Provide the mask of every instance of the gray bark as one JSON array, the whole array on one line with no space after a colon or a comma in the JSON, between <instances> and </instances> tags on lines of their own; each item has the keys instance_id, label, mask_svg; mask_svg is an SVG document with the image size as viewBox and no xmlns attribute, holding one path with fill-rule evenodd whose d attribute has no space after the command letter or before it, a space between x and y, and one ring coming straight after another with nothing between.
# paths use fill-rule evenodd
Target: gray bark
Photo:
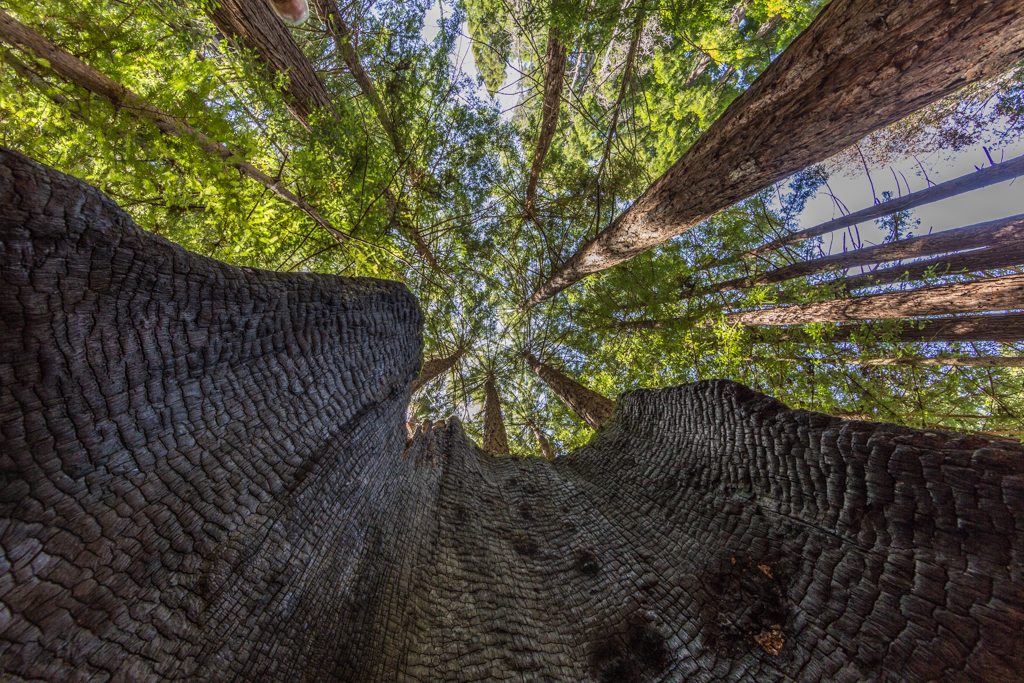
<instances>
[{"instance_id":1,"label":"gray bark","mask_svg":"<svg viewBox=\"0 0 1024 683\"><path fill-rule=\"evenodd\" d=\"M548 364L540 362L531 352L523 355L530 367L555 394L585 421L591 429L598 430L615 412L615 403L602 395L580 384Z\"/></svg>"},{"instance_id":2,"label":"gray bark","mask_svg":"<svg viewBox=\"0 0 1024 683\"><path fill-rule=\"evenodd\" d=\"M970 0L953 4L944 0L921 0L911 3L900 0L834 0L668 171L606 229L584 244L520 306L529 309L583 278L627 260L695 226L703 220L791 174L827 158L870 133L974 81L1006 70L1024 55L1024 16L1016 0Z\"/></svg>"},{"instance_id":3,"label":"gray bark","mask_svg":"<svg viewBox=\"0 0 1024 683\"><path fill-rule=\"evenodd\" d=\"M421 314L407 289L393 282L237 269L192 254L140 230L100 192L9 152L0 152L0 666L11 681L606 681L1015 681L1024 667L1020 640L1024 619L1020 558L1024 553L1024 450L1018 443L845 420L788 408L734 383L718 381L629 394L602 433L583 449L553 462L491 457L467 441L456 419L405 442L404 411L419 360Z\"/></svg>"}]
</instances>

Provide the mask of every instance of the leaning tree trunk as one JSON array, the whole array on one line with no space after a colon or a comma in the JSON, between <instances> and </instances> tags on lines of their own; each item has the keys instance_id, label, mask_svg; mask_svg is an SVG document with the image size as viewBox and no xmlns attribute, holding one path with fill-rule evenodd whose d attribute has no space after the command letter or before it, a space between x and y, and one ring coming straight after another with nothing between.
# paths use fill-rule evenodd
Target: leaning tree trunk
<instances>
[{"instance_id":1,"label":"leaning tree trunk","mask_svg":"<svg viewBox=\"0 0 1024 683\"><path fill-rule=\"evenodd\" d=\"M531 352L523 355L530 367L555 394L584 420L591 429L597 430L614 414L615 403L604 396L578 383L548 364L540 362Z\"/></svg>"},{"instance_id":2,"label":"leaning tree trunk","mask_svg":"<svg viewBox=\"0 0 1024 683\"><path fill-rule=\"evenodd\" d=\"M1011 313L908 320L901 323L899 330L895 331L879 324L859 324L841 325L832 332L829 341L878 340L897 342L978 342L989 341L1009 343L1024 340L1024 313ZM762 343L777 340L802 340L808 343L817 343L798 328L780 332L754 327L749 329L753 343Z\"/></svg>"},{"instance_id":3,"label":"leaning tree trunk","mask_svg":"<svg viewBox=\"0 0 1024 683\"><path fill-rule=\"evenodd\" d=\"M723 380L629 394L597 439L555 462L490 457L468 441L455 419L406 443L403 414L419 358L420 314L407 289L393 282L237 269L190 253L143 231L97 190L0 150L0 668L11 681L541 681L1014 681L1023 669L1024 598L1019 559L1024 555L1024 449L1016 443L834 418L798 410Z\"/></svg>"},{"instance_id":4,"label":"leaning tree trunk","mask_svg":"<svg viewBox=\"0 0 1024 683\"><path fill-rule=\"evenodd\" d=\"M822 302L807 303L730 313L724 319L733 324L770 326L830 322L841 322L992 311L1024 308L1024 275L1010 275L971 282L929 286L916 289Z\"/></svg>"},{"instance_id":5,"label":"leaning tree trunk","mask_svg":"<svg viewBox=\"0 0 1024 683\"><path fill-rule=\"evenodd\" d=\"M485 382L484 429L483 448L486 452L497 455L510 454L505 425L499 396L496 389L494 375L488 375Z\"/></svg>"},{"instance_id":6,"label":"leaning tree trunk","mask_svg":"<svg viewBox=\"0 0 1024 683\"><path fill-rule=\"evenodd\" d=\"M543 164L557 129L567 57L566 47L558 41L558 28L552 27L549 31L544 66L544 91L542 105L542 120L536 148L533 157L526 195L526 214L533 217L537 185L543 168Z\"/></svg>"},{"instance_id":7,"label":"leaning tree trunk","mask_svg":"<svg viewBox=\"0 0 1024 683\"><path fill-rule=\"evenodd\" d=\"M417 378L413 383L411 389L413 394L420 388L442 374L446 372L456 365L464 353L464 347L460 344L456 349L454 353L446 357L432 358L425 362Z\"/></svg>"},{"instance_id":8,"label":"leaning tree trunk","mask_svg":"<svg viewBox=\"0 0 1024 683\"><path fill-rule=\"evenodd\" d=\"M520 307L530 308L591 274L610 268L676 236L722 210L793 173L829 157L872 132L976 80L1002 72L1024 56L1024 17L1017 0L967 0L955 3L944 0L833 0L798 38L761 75L663 176L597 237L585 243L549 276Z\"/></svg>"}]
</instances>

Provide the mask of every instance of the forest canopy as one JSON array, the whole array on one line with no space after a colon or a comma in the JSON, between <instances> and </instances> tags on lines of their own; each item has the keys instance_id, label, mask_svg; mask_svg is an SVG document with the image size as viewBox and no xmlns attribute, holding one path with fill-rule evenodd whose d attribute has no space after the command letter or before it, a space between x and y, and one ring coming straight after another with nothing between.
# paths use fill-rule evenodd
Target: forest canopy
<instances>
[{"instance_id":1,"label":"forest canopy","mask_svg":"<svg viewBox=\"0 0 1024 683\"><path fill-rule=\"evenodd\" d=\"M737 380L796 407L862 419L990 433L1017 439L1024 435L1024 363L1018 362L1024 333L924 333L933 318L909 308L894 316L865 304L866 315L848 320L828 316L829 302L869 298L896 311L901 292L967 292L994 279L1015 288L1024 254L998 249L995 240L1018 240L1019 221L974 230L980 252L929 262L960 247L912 241L930 233L909 208L860 222L880 228L883 239L874 246L849 225L841 238L814 236L747 259L739 257L800 229L802 208L837 176L855 169L881 174L897 158L947 155L977 144L997 148L1018 141L1024 128L1024 66L973 84L878 132L838 154L721 211L698 226L527 309L521 304L580 248L607 228L685 153L821 12L827 3L810 0L533 2L529 0L467 0L461 4L312 1L308 21L296 27L264 24L275 39L266 45L246 28L273 15L255 13L245 0L125 1L7 0L3 11L93 77L91 88L34 49L5 38L0 46L0 143L103 189L144 228L193 251L234 265L271 270L385 278L404 282L417 296L424 314L425 367L408 412L412 423L458 415L483 442L485 421L502 420L510 452L521 456L562 453L589 440L624 391L720 377ZM784 324L749 322L780 305L809 312L809 322ZM826 263L817 260L886 244L890 250ZM123 90L105 98L96 72ZM1018 311L1012 298L985 313ZM767 275L798 264L800 276Z\"/></svg>"}]
</instances>

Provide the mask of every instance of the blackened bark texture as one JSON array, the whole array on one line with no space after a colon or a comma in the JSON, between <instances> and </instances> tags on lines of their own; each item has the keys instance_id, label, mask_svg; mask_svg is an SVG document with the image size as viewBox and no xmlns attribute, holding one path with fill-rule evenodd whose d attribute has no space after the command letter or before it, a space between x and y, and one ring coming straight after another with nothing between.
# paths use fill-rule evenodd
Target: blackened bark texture
<instances>
[{"instance_id":1,"label":"blackened bark texture","mask_svg":"<svg viewBox=\"0 0 1024 683\"><path fill-rule=\"evenodd\" d=\"M941 232L845 252L793 264L754 276L739 278L715 284L702 293L727 291L780 282L804 276L865 265L999 245L1001 250L1015 250L1024 240L1024 213L1006 218ZM941 266L944 261L928 261L929 265ZM877 277L885 277L884 272L878 271ZM900 266L899 269L906 270L911 266ZM873 274L864 274L869 278Z\"/></svg>"},{"instance_id":2,"label":"blackened bark texture","mask_svg":"<svg viewBox=\"0 0 1024 683\"><path fill-rule=\"evenodd\" d=\"M565 403L583 419L591 429L597 430L614 414L615 403L602 395L582 385L548 364L541 362L530 352L523 356L530 367L547 386Z\"/></svg>"},{"instance_id":3,"label":"blackened bark texture","mask_svg":"<svg viewBox=\"0 0 1024 683\"><path fill-rule=\"evenodd\" d=\"M586 276L621 263L695 226L701 221L790 174L822 160L872 132L972 82L1005 70L1024 55L1024 17L1017 0L970 0L955 3L944 0L834 0L727 110L698 141L623 214L555 271L523 304L524 309L546 300Z\"/></svg>"},{"instance_id":4,"label":"blackened bark texture","mask_svg":"<svg viewBox=\"0 0 1024 683\"><path fill-rule=\"evenodd\" d=\"M414 393L420 388L453 367L460 359L464 353L464 348L460 346L454 353L447 357L435 358L430 359L425 362L417 378L412 384L411 391Z\"/></svg>"},{"instance_id":5,"label":"blackened bark texture","mask_svg":"<svg viewBox=\"0 0 1024 683\"><path fill-rule=\"evenodd\" d=\"M77 182L6 152L0 162L0 668L11 681L486 681L986 681L1017 681L1022 668L1024 515L1024 450L1019 444L833 418L787 407L734 383L719 381L629 394L597 438L568 458L547 461L491 457L467 441L455 419L405 442L403 413L419 357L419 310L399 284L311 275L285 275L233 268L193 255L140 230L105 197Z\"/></svg>"},{"instance_id":6,"label":"blackened bark texture","mask_svg":"<svg viewBox=\"0 0 1024 683\"><path fill-rule=\"evenodd\" d=\"M484 426L483 449L488 453L499 455L506 455L510 453L499 395L496 388L494 375L488 375L485 381Z\"/></svg>"},{"instance_id":7,"label":"blackened bark texture","mask_svg":"<svg viewBox=\"0 0 1024 683\"><path fill-rule=\"evenodd\" d=\"M840 322L993 311L1024 308L1024 275L1010 275L971 282L929 286L916 289L822 302L798 304L731 313L725 317L728 322L746 325L786 325L825 322Z\"/></svg>"},{"instance_id":8,"label":"blackened bark texture","mask_svg":"<svg viewBox=\"0 0 1024 683\"><path fill-rule=\"evenodd\" d=\"M940 318L909 320L904 322L896 333L872 324L862 325L840 325L829 337L830 341L850 341L854 339L881 339L896 342L978 342L982 341L1013 342L1024 340L1024 312L989 315L975 315ZM755 343L770 341L774 339L799 339L803 333L799 328L779 334L755 327L749 330ZM807 337L808 342L814 341Z\"/></svg>"},{"instance_id":9,"label":"blackened bark texture","mask_svg":"<svg viewBox=\"0 0 1024 683\"><path fill-rule=\"evenodd\" d=\"M272 76L285 75L286 104L297 120L305 125L312 114L319 109L329 112L333 111L333 102L306 56L292 37L288 29L276 15L268 2L264 0L219 0L210 4L207 9L208 15L216 27L226 36L238 39L243 47L253 52L270 70Z\"/></svg>"},{"instance_id":10,"label":"blackened bark texture","mask_svg":"<svg viewBox=\"0 0 1024 683\"><path fill-rule=\"evenodd\" d=\"M549 30L544 67L544 92L542 106L542 120L536 149L533 158L526 194L526 214L533 216L537 185L543 168L543 163L556 132L564 82L567 55L565 46L558 41L558 29L553 27Z\"/></svg>"}]
</instances>

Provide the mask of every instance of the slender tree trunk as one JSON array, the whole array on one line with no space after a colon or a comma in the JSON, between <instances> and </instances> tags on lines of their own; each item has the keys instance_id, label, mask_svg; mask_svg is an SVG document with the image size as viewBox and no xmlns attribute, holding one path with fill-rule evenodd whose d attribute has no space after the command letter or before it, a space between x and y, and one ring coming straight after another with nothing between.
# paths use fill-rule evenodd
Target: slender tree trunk
<instances>
[{"instance_id":1,"label":"slender tree trunk","mask_svg":"<svg viewBox=\"0 0 1024 683\"><path fill-rule=\"evenodd\" d=\"M509 454L510 452L500 401L495 385L494 376L489 374L485 381L484 436L482 447L486 452L497 455Z\"/></svg>"},{"instance_id":2,"label":"slender tree trunk","mask_svg":"<svg viewBox=\"0 0 1024 683\"><path fill-rule=\"evenodd\" d=\"M786 406L732 382L717 381L627 395L616 419L586 446L553 462L491 457L470 444L456 419L407 441L403 418L420 355L421 319L416 301L399 283L234 268L185 251L138 228L99 191L0 149L0 567L3 673L14 681L317 681L322 683L528 679L559 681L678 681L715 676L738 683L857 681L1014 681L1024 667L1017 626L1024 620L1017 561L1024 553L1024 447L1002 440L843 420Z\"/></svg>"},{"instance_id":3,"label":"slender tree trunk","mask_svg":"<svg viewBox=\"0 0 1024 683\"><path fill-rule=\"evenodd\" d=\"M1012 217L860 249L793 264L758 275L734 279L717 284L698 294L750 288L755 286L775 283L809 275L871 264L998 245L1000 250L1008 249L1014 251L1024 240L1024 213ZM898 266L843 280L857 282L860 278L875 275L881 278L886 271L907 271L911 269L919 270L922 265L916 263L909 266ZM940 265L951 258L922 262L931 265ZM961 263L973 263L966 260Z\"/></svg>"},{"instance_id":4,"label":"slender tree trunk","mask_svg":"<svg viewBox=\"0 0 1024 683\"><path fill-rule=\"evenodd\" d=\"M597 430L611 417L615 409L615 403L598 393L576 382L561 372L549 365L541 362L531 353L527 353L524 357L531 368L559 398L577 413L592 429Z\"/></svg>"},{"instance_id":5,"label":"slender tree trunk","mask_svg":"<svg viewBox=\"0 0 1024 683\"><path fill-rule=\"evenodd\" d=\"M633 67L636 53L644 25L644 15L640 14L637 18L637 23L632 41L631 41L624 68L622 80L618 97L614 106L602 157L599 163L596 175L599 184L605 167L610 157L612 144L617 131L617 126L623 102L632 79ZM597 199L598 211L598 221L600 218L600 186Z\"/></svg>"},{"instance_id":6,"label":"slender tree trunk","mask_svg":"<svg viewBox=\"0 0 1024 683\"><path fill-rule=\"evenodd\" d=\"M830 341L837 342L858 339L880 339L898 342L978 342L990 341L1009 343L1024 340L1024 313L990 314L905 321L897 333L874 325L841 325L833 332ZM803 332L798 329L778 335L759 328L750 328L753 343L760 343L779 339L783 341L802 338Z\"/></svg>"},{"instance_id":7,"label":"slender tree trunk","mask_svg":"<svg viewBox=\"0 0 1024 683\"><path fill-rule=\"evenodd\" d=\"M550 443L543 431L535 424L531 422L530 426L537 440L544 457L549 460L554 460L556 456Z\"/></svg>"},{"instance_id":8,"label":"slender tree trunk","mask_svg":"<svg viewBox=\"0 0 1024 683\"><path fill-rule=\"evenodd\" d=\"M1015 0L970 0L954 4L941 0L921 0L910 4L899 0L833 0L802 35L740 96L683 157L606 229L584 245L539 286L521 307L529 309L588 275L612 267L667 240L776 181L828 157L870 133L974 81L1000 73L1024 56L1024 16Z\"/></svg>"},{"instance_id":9,"label":"slender tree trunk","mask_svg":"<svg viewBox=\"0 0 1024 683\"><path fill-rule=\"evenodd\" d=\"M706 70L715 60L706 52L702 51L696 61L687 79L684 83L683 88L689 88L694 86ZM746 6L743 2L735 6L729 20L729 27L735 30L744 19L746 15ZM761 26L755 37L761 38L774 28L774 26L765 31L765 27L772 23L770 21ZM763 35L760 31L764 31Z\"/></svg>"},{"instance_id":10,"label":"slender tree trunk","mask_svg":"<svg viewBox=\"0 0 1024 683\"><path fill-rule=\"evenodd\" d=\"M775 361L794 363L804 363L815 360L830 364L860 366L947 366L1001 368L1011 368L1024 367L1024 357L983 356L924 357L910 356L898 357L856 358L837 359L821 358L777 357L749 358L745 360L761 363Z\"/></svg>"},{"instance_id":11,"label":"slender tree trunk","mask_svg":"<svg viewBox=\"0 0 1024 683\"><path fill-rule=\"evenodd\" d=\"M740 258L747 259L769 253L784 246L822 235L866 221L900 212L1016 178L1024 174L1024 155L952 180L885 202L867 208L807 229L792 233L748 252Z\"/></svg>"},{"instance_id":12,"label":"slender tree trunk","mask_svg":"<svg viewBox=\"0 0 1024 683\"><path fill-rule=\"evenodd\" d=\"M919 281L927 278L931 274L938 276L963 272L987 271L1008 268L1024 264L1024 244L1019 242L1005 246L994 246L970 252L920 261L907 265L894 266L833 281L832 285L847 291L904 281Z\"/></svg>"},{"instance_id":13,"label":"slender tree trunk","mask_svg":"<svg viewBox=\"0 0 1024 683\"><path fill-rule=\"evenodd\" d=\"M567 59L566 47L559 42L557 29L552 27L549 31L545 60L544 91L542 110L542 121L536 149L533 158L526 194L526 214L532 216L534 212L536 189L542 170L544 160L554 137L557 127Z\"/></svg>"},{"instance_id":14,"label":"slender tree trunk","mask_svg":"<svg viewBox=\"0 0 1024 683\"><path fill-rule=\"evenodd\" d=\"M59 76L105 99L115 107L150 122L165 135L193 141L202 151L221 160L310 216L319 225L342 244L349 240L365 242L340 231L311 205L293 193L279 181L264 173L247 161L228 161L241 156L223 144L211 139L185 122L162 111L109 77L62 50L45 38L0 10L0 40L28 51L47 64ZM267 7L273 21L280 23L275 14Z\"/></svg>"},{"instance_id":15,"label":"slender tree trunk","mask_svg":"<svg viewBox=\"0 0 1024 683\"><path fill-rule=\"evenodd\" d=\"M413 383L411 389L412 393L414 393L437 377L446 372L456 365L464 353L464 349L461 344L456 349L454 353L446 357L429 359L424 364L417 378Z\"/></svg>"},{"instance_id":16,"label":"slender tree trunk","mask_svg":"<svg viewBox=\"0 0 1024 683\"><path fill-rule=\"evenodd\" d=\"M215 25L225 36L237 38L243 47L255 53L270 70L272 76L285 75L284 91L290 96L285 101L297 120L308 127L308 118L318 109L334 112L333 102L306 56L292 38L289 30L274 12L269 2L249 0L218 0L207 5L208 15Z\"/></svg>"},{"instance_id":17,"label":"slender tree trunk","mask_svg":"<svg viewBox=\"0 0 1024 683\"><path fill-rule=\"evenodd\" d=\"M1024 275L1012 275L972 282L930 286L908 291L886 293L862 297L815 303L809 303L732 313L725 316L728 322L746 325L764 325L768 326L830 322L839 322L992 311L1019 308L1024 308Z\"/></svg>"}]
</instances>

